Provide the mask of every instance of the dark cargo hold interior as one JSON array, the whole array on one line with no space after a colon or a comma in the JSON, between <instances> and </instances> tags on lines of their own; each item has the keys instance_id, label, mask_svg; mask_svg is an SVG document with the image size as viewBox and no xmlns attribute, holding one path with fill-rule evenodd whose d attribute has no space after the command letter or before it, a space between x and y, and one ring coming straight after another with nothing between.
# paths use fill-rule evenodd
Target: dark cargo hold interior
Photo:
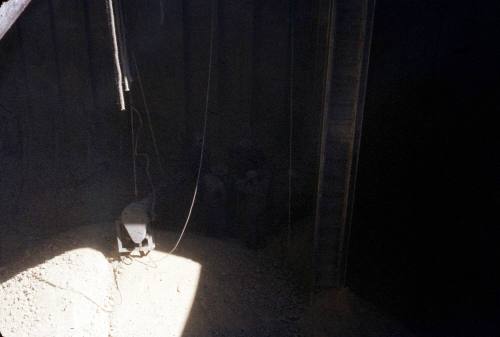
<instances>
[{"instance_id":1,"label":"dark cargo hold interior","mask_svg":"<svg viewBox=\"0 0 500 337\"><path fill-rule=\"evenodd\" d=\"M302 336L306 337L367 336L497 336L499 303L497 243L499 226L484 215L498 202L495 183L499 174L490 161L497 153L494 124L483 112L494 112L493 100L498 90L498 49L493 40L500 32L499 5L461 1L331 0L6 0L0 6L0 294L0 336Z\"/></svg>"}]
</instances>

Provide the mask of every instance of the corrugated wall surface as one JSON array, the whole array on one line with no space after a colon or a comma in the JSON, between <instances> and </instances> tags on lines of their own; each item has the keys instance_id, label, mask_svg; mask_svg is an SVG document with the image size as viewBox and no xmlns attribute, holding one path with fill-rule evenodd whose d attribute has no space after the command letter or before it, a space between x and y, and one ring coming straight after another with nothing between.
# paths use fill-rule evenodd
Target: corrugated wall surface
<instances>
[{"instance_id":1,"label":"corrugated wall surface","mask_svg":"<svg viewBox=\"0 0 500 337\"><path fill-rule=\"evenodd\" d=\"M112 220L122 203L130 199L132 191L128 115L119 112L112 53L105 1L93 0L72 1L52 0L34 0L0 43L0 111L2 132L1 167L1 210L8 224L1 230L35 236L89 221ZM293 171L294 213L301 217L312 216L317 172L320 112L319 108L323 51L317 49L317 41L321 39L318 22L324 19L316 1L294 1L294 18L290 20L290 1L239 1L219 0L217 10L215 57L210 104L207 145L213 161L226 162L229 148L244 137L253 137L265 151L273 171L273 218L280 228L286 225L288 185L290 77L290 26L294 25L294 85ZM206 86L211 1L198 0L148 1L121 1L133 74L136 59L155 126L161 153L167 168L177 169L201 128ZM136 79L133 75L133 104L143 110ZM4 248L8 240L7 234L2 236Z\"/></svg>"},{"instance_id":2,"label":"corrugated wall surface","mask_svg":"<svg viewBox=\"0 0 500 337\"><path fill-rule=\"evenodd\" d=\"M349 1L337 0L330 9L331 13L329 46L323 106L323 122L320 167L316 216L314 262L316 270L316 283L317 287L334 286L343 286L345 282L346 257L349 234L351 201L354 191L357 154L361 129L370 41L374 1L369 0Z\"/></svg>"},{"instance_id":3,"label":"corrugated wall surface","mask_svg":"<svg viewBox=\"0 0 500 337\"><path fill-rule=\"evenodd\" d=\"M219 0L216 9L215 44L207 143L211 165L227 162L230 148L242 138L254 138L266 154L272 171L272 222L278 231L287 229L288 195L288 178L290 163L292 170L292 240L300 241L298 254L307 270L313 238L316 191L319 185L320 197L317 210L315 263L318 269L318 284L337 284L342 271L351 178L356 144L367 39L367 21L371 14L371 1L336 1L334 13L327 12L332 1L280 1ZM91 221L109 221L132 196L128 113L119 112L111 44L105 2L96 0L69 1L55 0L38 0L33 2L0 43L0 94L2 126L2 210L8 224L3 231L37 236ZM169 175L179 170L202 127L208 64L211 2L202 0L147 1L129 0L115 3L123 11L132 77L132 104L142 111L144 107L138 85L138 68L156 132L163 162ZM318 186L318 173L322 114L325 114L323 152L320 181ZM327 90L323 90L326 60L330 54ZM290 132L292 132L292 153L290 162ZM330 19L333 33L328 41ZM152 173L158 175L158 168L153 164ZM151 147L151 140L144 139L146 147Z\"/></svg>"}]
</instances>

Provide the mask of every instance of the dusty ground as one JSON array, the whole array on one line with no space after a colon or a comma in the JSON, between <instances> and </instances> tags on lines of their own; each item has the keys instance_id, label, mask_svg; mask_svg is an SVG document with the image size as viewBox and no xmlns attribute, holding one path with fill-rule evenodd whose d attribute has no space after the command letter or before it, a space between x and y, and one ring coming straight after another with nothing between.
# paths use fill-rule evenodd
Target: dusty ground
<instances>
[{"instance_id":1,"label":"dusty ground","mask_svg":"<svg viewBox=\"0 0 500 337\"><path fill-rule=\"evenodd\" d=\"M324 290L315 295L312 305L308 307L303 319L305 335L307 337L355 337L359 336L368 337L417 337L417 334L411 332L402 324L373 305L360 298L348 288L338 289Z\"/></svg>"},{"instance_id":2,"label":"dusty ground","mask_svg":"<svg viewBox=\"0 0 500 337\"><path fill-rule=\"evenodd\" d=\"M109 325L109 318L105 311L112 309L111 292L113 284L110 265L101 253L89 248L81 248L60 255L40 265L22 272L0 285L0 331L5 336L106 336Z\"/></svg>"},{"instance_id":3,"label":"dusty ground","mask_svg":"<svg viewBox=\"0 0 500 337\"><path fill-rule=\"evenodd\" d=\"M403 326L368 303L364 302L347 289L322 292L316 295L311 303L291 282L292 276L268 251L254 251L245 249L237 242L217 240L189 234L174 255L165 254L173 245L176 233L156 231L157 249L146 257L118 260L114 252L114 226L108 223L96 225L86 226L51 237L24 236L23 240L2 241L3 263L0 267L0 331L3 336L35 336L60 337L75 336L118 337L127 336L240 337L295 336L314 337L414 337Z\"/></svg>"},{"instance_id":4,"label":"dusty ground","mask_svg":"<svg viewBox=\"0 0 500 337\"><path fill-rule=\"evenodd\" d=\"M114 228L110 223L83 227L34 244L14 260L0 269L0 332L5 336L101 336L105 337L140 336L300 336L299 320L303 312L303 302L289 281L287 272L267 254L246 250L236 243L189 235L174 256L165 253L173 244L175 233L156 232L157 250L143 259L135 258L118 261L112 259Z\"/></svg>"}]
</instances>

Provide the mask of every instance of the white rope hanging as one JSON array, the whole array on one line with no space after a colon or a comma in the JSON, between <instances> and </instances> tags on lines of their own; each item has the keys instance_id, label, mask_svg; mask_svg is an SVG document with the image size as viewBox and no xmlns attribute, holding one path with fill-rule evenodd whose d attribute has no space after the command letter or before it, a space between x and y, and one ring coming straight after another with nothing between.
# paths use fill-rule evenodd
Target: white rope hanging
<instances>
[{"instance_id":1,"label":"white rope hanging","mask_svg":"<svg viewBox=\"0 0 500 337\"><path fill-rule=\"evenodd\" d=\"M113 0L107 0L107 4L111 31L114 57L116 72L116 76L118 95L119 99L120 109L122 111L126 110L125 102L124 89L124 84L122 71L120 57L120 51L119 51L117 34L115 18L114 11ZM126 80L125 82L128 88L128 83Z\"/></svg>"}]
</instances>

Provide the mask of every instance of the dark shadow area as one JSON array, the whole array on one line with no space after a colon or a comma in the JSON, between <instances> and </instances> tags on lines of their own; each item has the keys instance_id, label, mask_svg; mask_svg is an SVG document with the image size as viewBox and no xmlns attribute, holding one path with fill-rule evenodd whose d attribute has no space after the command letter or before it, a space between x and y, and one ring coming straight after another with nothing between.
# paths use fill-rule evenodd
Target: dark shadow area
<instances>
[{"instance_id":1,"label":"dark shadow area","mask_svg":"<svg viewBox=\"0 0 500 337\"><path fill-rule=\"evenodd\" d=\"M134 179L137 181L139 199L151 193L150 175L158 200L156 211L163 229L178 230L185 220L195 186L207 85L208 57L211 23L211 1L148 2L136 1L117 2L118 27L122 33L119 47L128 50L126 68L132 90L127 99L130 109L124 112L118 111L112 44L105 4L101 1L85 0L72 7L61 1L42 0L32 3L0 43L1 60L2 178L1 212L6 219L2 229L2 264L8 264L34 242L83 224L114 221L124 207L134 199ZM302 259L297 276L310 284L310 255L319 145L320 113L320 89L322 60L316 47L318 14L316 3L284 1L270 3L219 1L215 9L213 73L209 98L206 146L197 202L189 230L209 236L239 240L252 248L279 247L276 254L281 256L287 239L292 237ZM135 179L131 147L133 136L142 155L137 158ZM294 59L292 64L290 41L293 24ZM292 113L294 128L289 122Z\"/></svg>"},{"instance_id":2,"label":"dark shadow area","mask_svg":"<svg viewBox=\"0 0 500 337\"><path fill-rule=\"evenodd\" d=\"M184 225L196 186L205 109L209 117L197 198L186 238L176 253L203 266L196 296L182 336L300 336L300 326L310 336L414 336L478 336L495 336L500 294L496 276L498 225L484 216L495 197L498 169L489 161L498 151L497 131L484 106L496 113L500 56L493 37L499 36L498 5L457 1L377 0L347 267L347 289L312 291L317 274L313 259L314 242L322 234L314 232L327 56L329 0L234 1L183 0L160 1L116 0L121 48L127 51L126 67L132 91L126 94L127 111L119 111L112 43L105 1L34 0L0 43L0 283L67 251L89 246L109 257L115 256L114 222L128 203L154 193L158 251L167 252ZM211 84L206 105L211 30L214 36ZM347 84L338 84L340 93L351 90L356 81L344 73ZM334 250L325 253L325 270L336 263ZM339 200L347 199L345 189L327 192ZM333 160L330 169L346 164ZM352 65L340 57L339 67ZM335 239L343 240L331 223ZM134 161L133 143L140 153ZM339 175L327 183L336 184Z\"/></svg>"},{"instance_id":3,"label":"dark shadow area","mask_svg":"<svg viewBox=\"0 0 500 337\"><path fill-rule=\"evenodd\" d=\"M112 48L105 2L88 0L71 4L56 0L33 1L0 43L1 213L5 218L0 228L0 282L5 282L18 274L71 250L88 247L101 251L107 258L115 255L114 221L128 203L151 193L150 174L157 201L155 230L174 233L167 241L170 245L184 224L195 187L206 90L211 7L209 1L122 1L120 6L128 51L132 91L126 102L137 111L120 112L118 108ZM309 282L313 207L318 152L320 112L307 103L313 95L312 88L322 80L314 77L313 70L321 71L314 57L315 28L314 3L301 2L292 18L289 0L265 3L257 1L244 2L218 1L214 71L210 95L206 145L198 196L188 233L197 233L199 245L190 246L188 237L176 253L203 265L198 291L184 336L290 336L298 333L300 311L309 291L296 285ZM131 146L133 137L137 137L139 151L148 155L136 159L138 196L134 196L134 182ZM295 254L302 258L292 272L288 272L286 242L292 236ZM295 65L290 62L290 24L295 25ZM290 103L292 93L296 127L290 130ZM294 229L289 226L288 211L294 212ZM294 71L295 86L290 91L290 75ZM293 140L292 159L290 163L290 136Z\"/></svg>"},{"instance_id":4,"label":"dark shadow area","mask_svg":"<svg viewBox=\"0 0 500 337\"><path fill-rule=\"evenodd\" d=\"M494 318L498 313L498 284L492 274L493 247L497 245L498 230L485 216L484 211L492 200L491 187L495 180L489 159L496 147L488 127L489 114L498 85L498 50L484 36L498 34L499 26L494 18L499 9L497 5L444 1L381 1L377 2L361 148L348 271L348 284L365 298L385 308L408 323L415 330L426 336L491 336L498 332ZM475 249L478 241L482 248Z\"/></svg>"}]
</instances>

